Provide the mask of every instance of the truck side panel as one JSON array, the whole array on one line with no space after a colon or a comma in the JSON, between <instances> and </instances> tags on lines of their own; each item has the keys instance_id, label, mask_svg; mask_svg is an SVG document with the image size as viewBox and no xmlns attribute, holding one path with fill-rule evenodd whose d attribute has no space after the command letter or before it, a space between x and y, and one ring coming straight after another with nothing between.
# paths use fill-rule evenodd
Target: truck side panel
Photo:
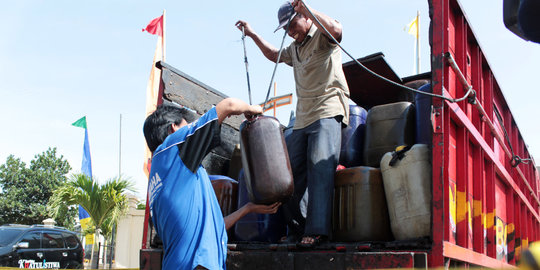
<instances>
[{"instance_id":1,"label":"truck side panel","mask_svg":"<svg viewBox=\"0 0 540 270\"><path fill-rule=\"evenodd\" d=\"M540 222L536 169L533 162L519 164L515 161L531 159L503 95L460 6L456 0L433 1L432 64L433 93L458 98L464 96L471 86L477 95L456 103L438 98L433 98L433 232L433 244L430 261L432 267L441 266L449 259L456 262L491 267L515 265L522 249L527 247L528 243L538 239L537 233ZM449 55L456 61L457 69L451 68Z\"/></svg>"},{"instance_id":2,"label":"truck side panel","mask_svg":"<svg viewBox=\"0 0 540 270\"><path fill-rule=\"evenodd\" d=\"M287 246L264 243L231 243L227 263L229 269L273 269L277 268L294 269L316 268L321 269L474 266L494 268L513 267L530 243L539 239L540 227L539 174L493 73L457 0L429 0L431 15L430 40L432 61L430 78L433 93L453 98L465 97L471 88L475 92L460 102L455 102L433 97L430 116L432 128L432 237L402 242L331 243L316 250L301 251ZM163 64L164 99L190 108L200 114L226 96L167 65ZM367 76L356 66L350 62L343 65L351 92L351 98L370 96L363 94L374 92L357 90L363 87L377 87L380 93L375 100L366 100L366 108L398 100L410 100L411 96L406 93L395 94L394 88L388 88L376 78ZM238 121L230 118L222 131L228 144L217 150L208 162L208 168L215 167L215 172L226 170L227 158L238 139ZM389 76L394 82L404 82L384 63L383 55L377 54L363 59L367 64ZM159 250L152 250L147 258L160 258ZM148 241L146 248L152 247Z\"/></svg>"}]
</instances>

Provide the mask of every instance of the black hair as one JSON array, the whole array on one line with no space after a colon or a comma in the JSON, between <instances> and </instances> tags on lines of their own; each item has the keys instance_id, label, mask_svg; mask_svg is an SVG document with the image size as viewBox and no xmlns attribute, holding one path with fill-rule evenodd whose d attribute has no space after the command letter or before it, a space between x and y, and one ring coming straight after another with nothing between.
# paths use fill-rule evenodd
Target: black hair
<instances>
[{"instance_id":1,"label":"black hair","mask_svg":"<svg viewBox=\"0 0 540 270\"><path fill-rule=\"evenodd\" d=\"M164 141L169 134L172 123L178 125L184 120L189 123L194 121L196 119L191 112L186 108L169 105L160 105L152 114L147 117L144 123L143 131L147 144L151 152L154 152L157 147Z\"/></svg>"}]
</instances>

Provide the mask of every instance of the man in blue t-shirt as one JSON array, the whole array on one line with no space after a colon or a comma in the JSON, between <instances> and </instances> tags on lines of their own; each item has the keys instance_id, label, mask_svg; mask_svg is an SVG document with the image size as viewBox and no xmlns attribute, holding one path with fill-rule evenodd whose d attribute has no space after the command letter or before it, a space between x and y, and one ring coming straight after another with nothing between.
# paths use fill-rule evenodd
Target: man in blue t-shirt
<instances>
[{"instance_id":1,"label":"man in blue t-shirt","mask_svg":"<svg viewBox=\"0 0 540 270\"><path fill-rule=\"evenodd\" d=\"M209 151L220 144L220 125L227 116L243 114L248 118L255 114L262 114L262 107L255 105L249 105L239 99L227 98L220 102L197 120L191 123L190 114L186 109L172 106L161 106L145 120L143 131L148 145L153 154L148 190L148 195L153 224L163 242L164 252L162 269L225 269L227 235L225 231L244 215L250 212L265 213L276 213L279 203L267 206L249 203L224 219L206 170L200 164Z\"/></svg>"}]
</instances>

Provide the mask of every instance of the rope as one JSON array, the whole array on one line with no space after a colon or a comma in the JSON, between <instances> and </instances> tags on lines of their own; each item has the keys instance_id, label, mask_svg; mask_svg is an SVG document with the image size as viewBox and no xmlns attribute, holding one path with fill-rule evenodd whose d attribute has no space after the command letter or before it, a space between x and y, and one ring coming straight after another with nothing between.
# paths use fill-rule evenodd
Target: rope
<instances>
[{"instance_id":1,"label":"rope","mask_svg":"<svg viewBox=\"0 0 540 270\"><path fill-rule=\"evenodd\" d=\"M414 92L418 94L426 95L434 97L443 99L448 101L454 103L460 102L467 99L470 104L476 104L476 92L468 83L464 83L467 87L467 93L462 97L457 99L445 97L445 96L420 91L400 84L390 80L374 72L365 66L361 63L345 50L337 40L331 34L311 11L308 6L304 4L305 8L321 27L324 31L342 50L346 54L357 64L366 71L374 76L387 82L391 84L410 91ZM502 127L507 141L510 147L511 152L512 156L510 163L512 167L517 167L521 163L528 164L531 159L523 159L515 154L507 132L498 111L496 111L497 116ZM450 53L446 53L445 56L451 64L457 68L457 66ZM303 2L302 0L299 1Z\"/></svg>"},{"instance_id":2,"label":"rope","mask_svg":"<svg viewBox=\"0 0 540 270\"><path fill-rule=\"evenodd\" d=\"M461 98L456 99L443 96L444 95L439 95L431 93L420 91L395 82L376 73L365 66L361 63L344 49L341 45L329 32L308 7L308 6L304 4L305 8L322 28L327 35L333 40L333 42L339 46L345 54L346 54L358 65L363 69L372 75L395 86L402 88L409 91L416 92L414 93L425 95L439 98L455 103L462 101L466 99L471 95L475 96L475 91L470 87L465 95ZM303 2L302 0L299 1Z\"/></svg>"},{"instance_id":3,"label":"rope","mask_svg":"<svg viewBox=\"0 0 540 270\"><path fill-rule=\"evenodd\" d=\"M515 155L512 144L509 137L508 133L504 125L502 117L496 107L494 107L495 114L501 127L502 127L505 138L509 146L512 157L510 161L511 166L515 168L516 167L521 163L525 164L529 164L530 159L523 159L517 155Z\"/></svg>"},{"instance_id":4,"label":"rope","mask_svg":"<svg viewBox=\"0 0 540 270\"><path fill-rule=\"evenodd\" d=\"M246 49L245 38L246 35L245 34L244 28L242 25L242 40L244 52L244 59L246 71L248 89L249 101L250 106L252 103L252 97L251 92L249 75L248 66L248 61Z\"/></svg>"}]
</instances>

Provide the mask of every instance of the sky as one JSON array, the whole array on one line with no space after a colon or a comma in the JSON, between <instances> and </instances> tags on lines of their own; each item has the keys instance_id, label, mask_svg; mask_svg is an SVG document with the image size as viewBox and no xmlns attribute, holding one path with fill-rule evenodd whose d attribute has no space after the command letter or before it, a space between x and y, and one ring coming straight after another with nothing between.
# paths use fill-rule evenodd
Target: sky
<instances>
[{"instance_id":1,"label":"sky","mask_svg":"<svg viewBox=\"0 0 540 270\"><path fill-rule=\"evenodd\" d=\"M87 119L94 177L101 183L120 174L134 182L140 199L145 198L147 180L143 172L144 142L142 127L145 116L146 89L157 38L140 30L166 10L166 63L227 95L248 101L246 77L240 31L233 26L238 19L247 20L257 32L276 47L280 45L284 31L273 32L277 25L277 10L284 1L214 1L179 1L107 0L85 1L58 0L40 1L2 1L0 20L2 35L0 49L0 164L11 154L28 163L38 154L53 146L71 164L73 174L81 171L84 130L70 125L83 115ZM429 23L427 0L338 0L334 1L310 0L307 5L340 21L343 25L342 45L355 59L382 51L395 72L402 77L414 75L414 38L403 30L420 11L420 72L428 72L430 68L427 36ZM522 40L503 27L502 0L463 0L461 4L512 111L516 121L533 157L540 156L540 128L535 111L540 95L537 79L540 45ZM261 103L266 95L274 65L265 59L251 40L246 38L250 77L254 103ZM291 67L279 65L276 74L277 96L294 92L294 82ZM285 126L296 101L294 96L293 104L278 108L278 118ZM349 58L343 53L343 62L349 62ZM292 41L287 36L286 45Z\"/></svg>"}]
</instances>

